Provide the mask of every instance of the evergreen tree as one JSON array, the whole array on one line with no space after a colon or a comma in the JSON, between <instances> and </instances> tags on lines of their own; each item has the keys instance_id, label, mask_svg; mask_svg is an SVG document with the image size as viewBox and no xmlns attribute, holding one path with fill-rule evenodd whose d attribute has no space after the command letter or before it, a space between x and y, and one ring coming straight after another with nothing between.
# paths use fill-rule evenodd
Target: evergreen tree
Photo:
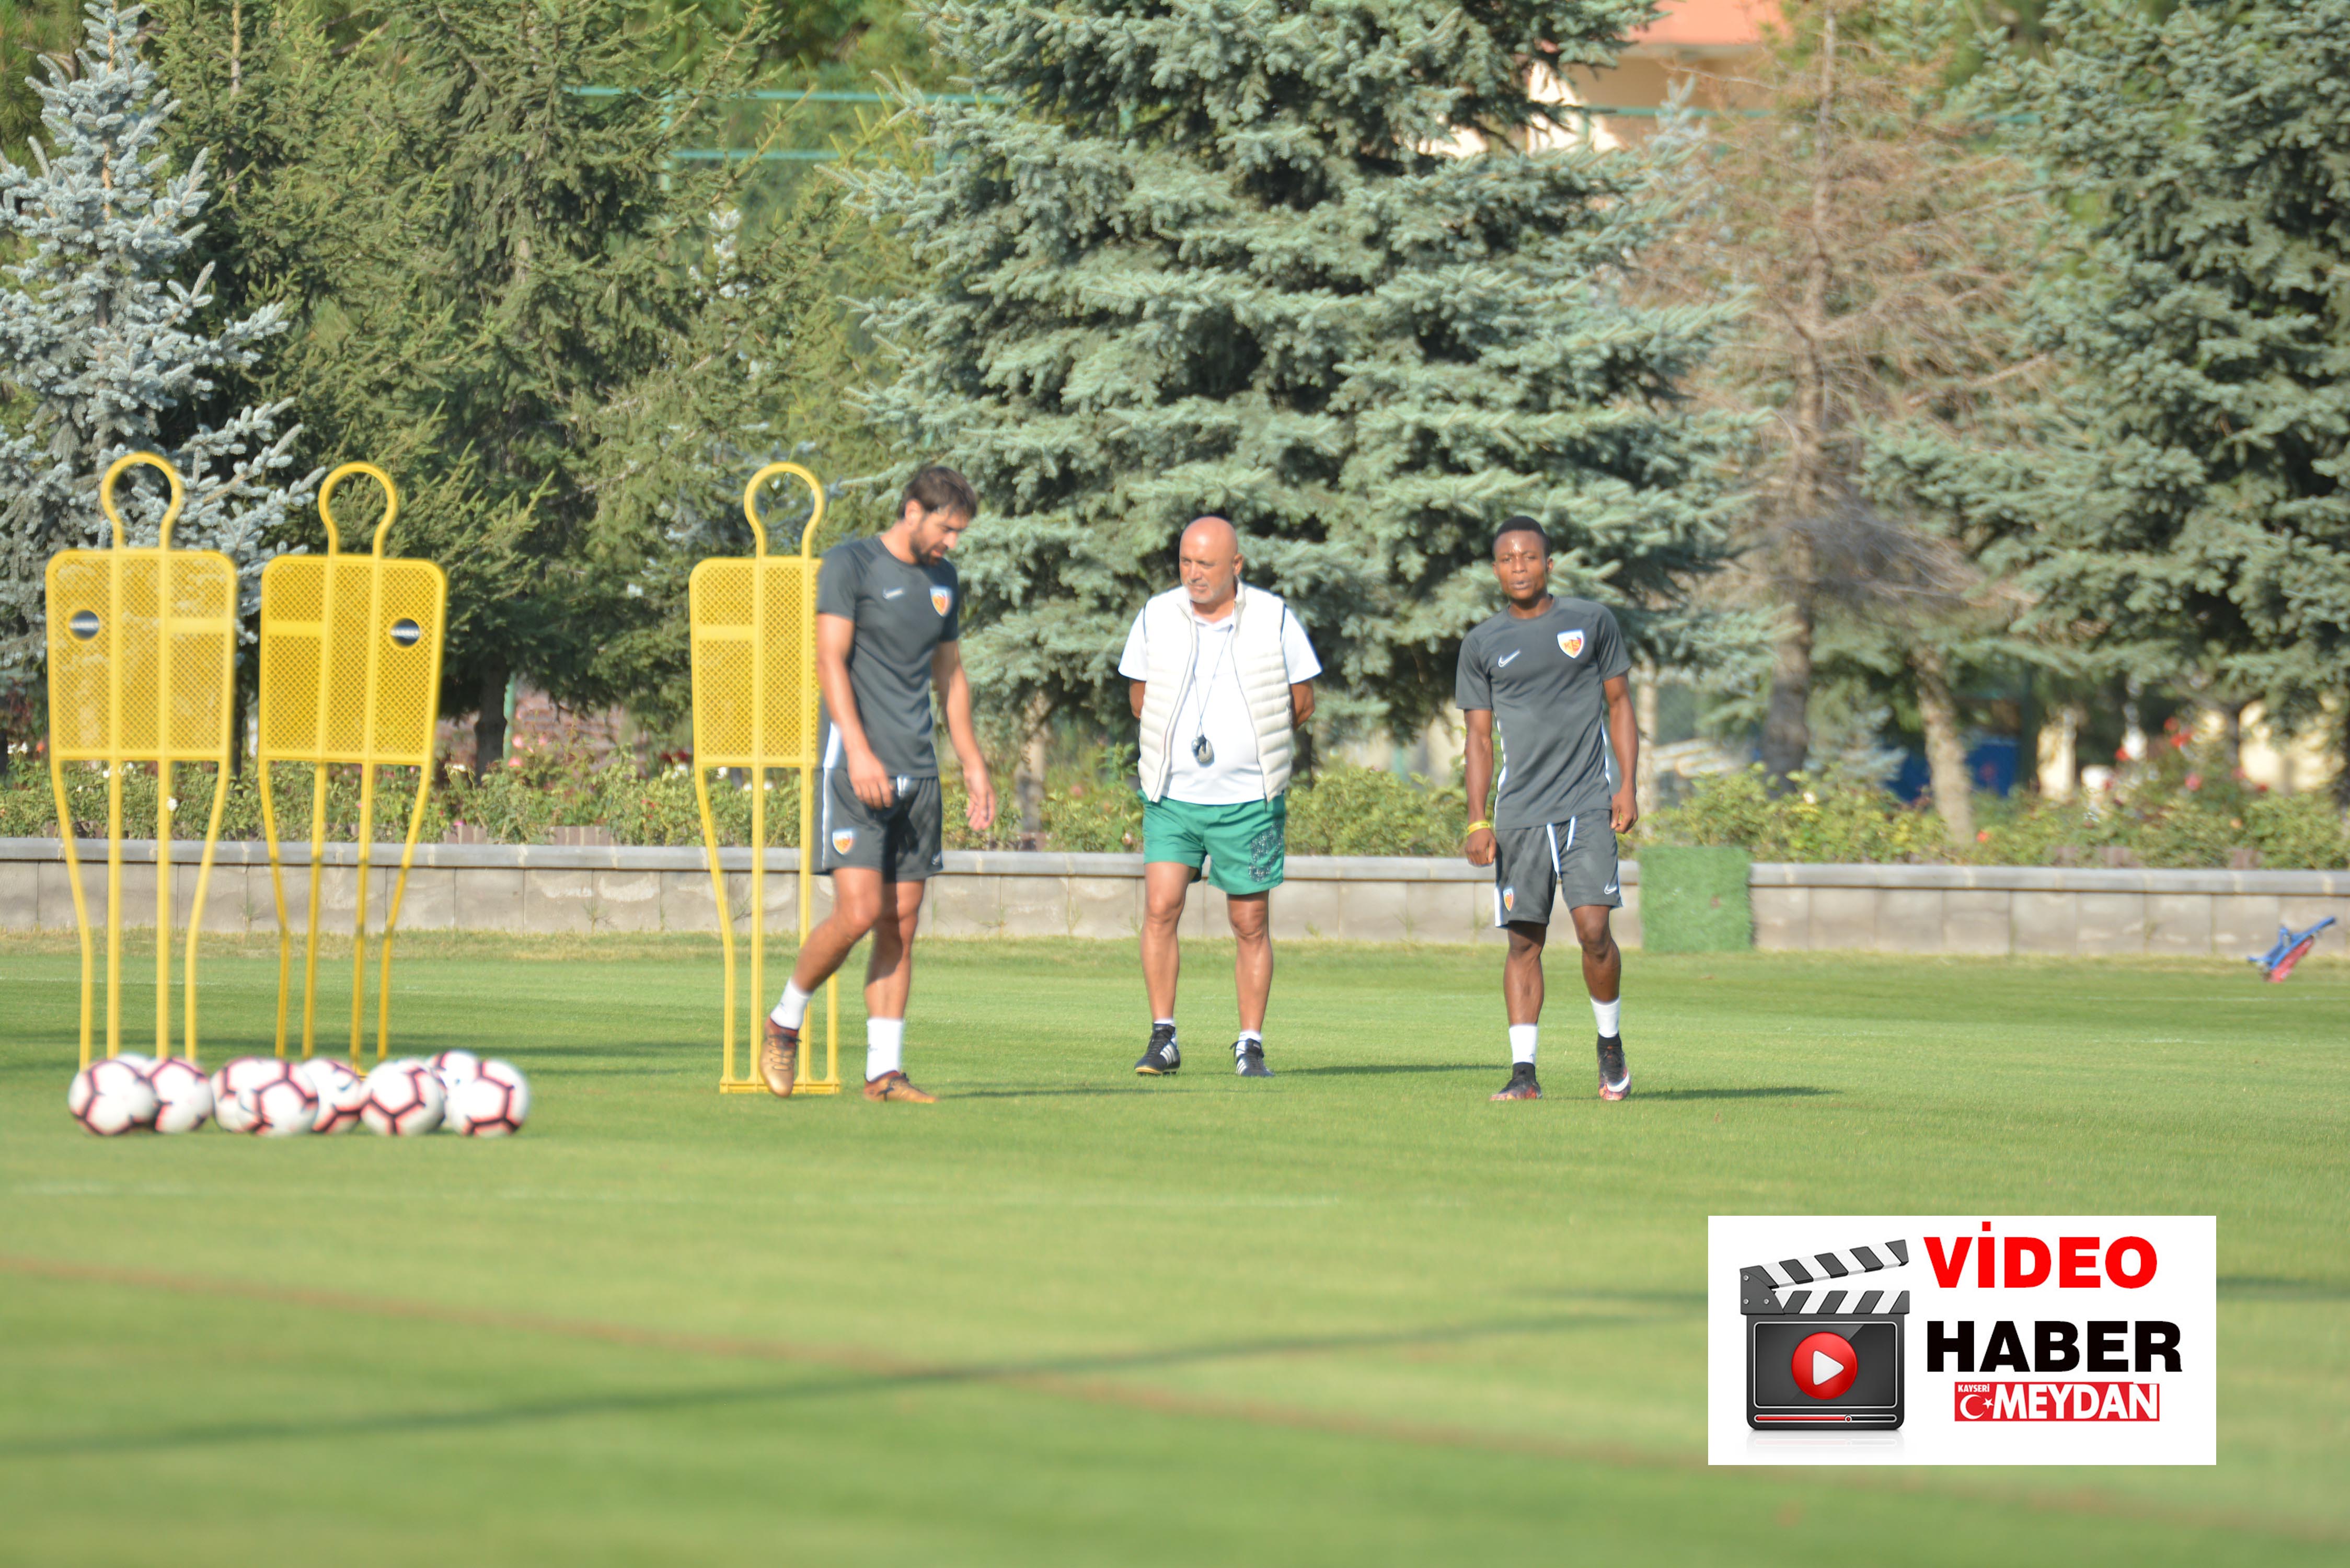
<instances>
[{"instance_id":1,"label":"evergreen tree","mask_svg":"<svg viewBox=\"0 0 2350 1568\"><path fill-rule=\"evenodd\" d=\"M349 47L338 43L302 0L248 0L234 12L203 0L167 0L167 70L230 165L234 192L219 242L224 275L249 296L288 300L298 330L267 385L296 399L324 454L374 458L403 484L402 548L442 561L452 577L445 711L475 712L478 758L501 756L508 683L525 675L568 701L673 697L682 670L683 533L738 504L746 471L807 436L778 423L805 372L795 335L811 311L837 316L818 287L840 227L837 193L822 188L750 239L741 232L742 163L678 164L678 150L714 140L717 106L751 80L744 61L715 44L685 72L666 63L670 42L627 6L593 0L459 0L401 11Z\"/></svg>"},{"instance_id":2,"label":"evergreen tree","mask_svg":"<svg viewBox=\"0 0 2350 1568\"><path fill-rule=\"evenodd\" d=\"M284 330L282 313L270 306L214 324L210 267L182 280L211 192L203 152L174 175L163 146L164 127L177 107L140 53L141 6L91 4L75 72L50 63L50 80L40 88L47 147L33 146L34 170L0 160L0 221L21 247L0 294L0 381L6 387L7 426L0 429L0 684L32 681L44 663L44 570L57 550L104 545L111 532L97 502L99 478L116 456L149 449L171 458L187 483L186 504L173 529L175 546L221 550L239 566L247 615L256 607L259 573L290 514L306 505L317 476L285 482L299 426L281 427L286 403L214 409L221 382L256 365L264 343ZM153 544L165 501L160 485L120 496L130 544Z\"/></svg>"},{"instance_id":3,"label":"evergreen tree","mask_svg":"<svg viewBox=\"0 0 2350 1568\"><path fill-rule=\"evenodd\" d=\"M2064 265L2050 269L2036 290L2041 331L2068 371L2021 441L1950 454L1922 472L1955 514L2005 531L2039 597L2037 618L2075 630L2135 673L2207 680L2221 693L2261 697L2283 722L2350 723L2350 217L2342 151L2350 145L2350 0L2269 0L2256 6L2191 0L2159 18L2123 0L2065 0L2046 13L2054 45L2044 59L2014 58L1996 85L2020 110L2014 131L2078 214ZM2336 786L2350 797L2350 767Z\"/></svg>"},{"instance_id":4,"label":"evergreen tree","mask_svg":"<svg viewBox=\"0 0 2350 1568\"><path fill-rule=\"evenodd\" d=\"M974 670L989 701L1035 724L1046 704L1078 703L1121 722L1126 701L1112 671L1130 616L1170 583L1177 535L1193 514L1221 512L1242 529L1251 575L1300 606L1335 680L1325 710L1355 722L1411 725L1448 701L1459 638L1493 607L1489 535L1512 512L1534 514L1554 533L1559 589L1609 599L1644 652L1691 664L1719 658L1724 627L1690 607L1686 590L1726 549L1721 483L1731 421L1684 413L1677 397L1725 312L1717 305L1642 308L1627 299L1624 271L1661 213L1659 161L1645 154L1519 151L1545 114L1523 86L1527 63L1602 68L1648 10L1639 0L1501 0L1469 7L1430 0L1081 0L940 8L934 48L972 78L981 102L914 99L935 161L925 176L873 174L860 189L927 271L923 291L870 305L870 325L903 358L871 408L916 458L957 462L977 483L987 512L962 552Z\"/></svg>"}]
</instances>

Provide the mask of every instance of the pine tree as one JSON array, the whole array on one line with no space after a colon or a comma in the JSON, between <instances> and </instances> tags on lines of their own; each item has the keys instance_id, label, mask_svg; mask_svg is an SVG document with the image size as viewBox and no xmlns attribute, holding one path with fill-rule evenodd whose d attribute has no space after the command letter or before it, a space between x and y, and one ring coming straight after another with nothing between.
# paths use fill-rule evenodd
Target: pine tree
<instances>
[{"instance_id":1,"label":"pine tree","mask_svg":"<svg viewBox=\"0 0 2350 1568\"><path fill-rule=\"evenodd\" d=\"M1299 605L1334 679L1324 710L1358 723L1414 724L1447 702L1459 638L1493 607L1489 534L1510 513L1534 514L1554 532L1559 589L1609 599L1643 650L1675 661L1711 662L1728 628L1690 607L1686 591L1726 550L1721 474L1732 425L1682 410L1679 390L1726 312L1718 305L1643 308L1627 299L1626 269L1662 212L1657 159L1634 153L1519 151L1545 117L1524 86L1526 64L1603 67L1648 9L1637 0L1459 5L1427 0L1091 0L1049 5L1022 1L939 9L935 48L972 79L981 102L915 101L935 163L926 176L869 176L860 190L927 270L924 290L871 305L870 325L903 358L870 407L916 458L954 461L977 483L986 513L962 549L972 661L989 701L1034 723L1046 704L1085 705L1115 722L1126 701L1112 671L1130 616L1170 582L1176 536L1192 515L1221 512L1242 529L1251 576Z\"/></svg>"},{"instance_id":2,"label":"pine tree","mask_svg":"<svg viewBox=\"0 0 2350 1568\"><path fill-rule=\"evenodd\" d=\"M33 147L34 170L0 160L0 219L22 250L0 292L0 380L7 388L7 428L0 430L0 685L34 680L44 662L44 570L57 550L103 545L110 535L95 494L101 472L120 453L147 448L171 458L187 483L187 503L173 529L175 546L220 550L238 565L248 618L257 607L258 576L291 514L306 505L317 475L285 482L299 426L282 428L285 402L215 410L221 382L256 365L264 344L284 329L283 313L267 305L224 322L211 322L211 268L182 281L211 193L203 153L174 175L161 141L176 105L140 51L142 6L91 4L75 73L50 65L50 81L39 88L47 148ZM125 489L123 511L131 544L153 544L164 504L161 488Z\"/></svg>"},{"instance_id":3,"label":"pine tree","mask_svg":"<svg viewBox=\"0 0 2350 1568\"><path fill-rule=\"evenodd\" d=\"M2015 135L2069 197L2078 223L2035 291L2042 333L2068 372L2022 441L1953 455L1933 474L1954 511L2006 532L2039 597L2037 618L2090 639L2112 663L2241 698L2258 696L2284 722L2316 723L2330 711L2350 754L2350 219L2342 149L2350 146L2350 0L2268 0L2255 6L2190 0L2162 17L2117 0L2067 0L2046 13L2054 46L2044 59L2013 58L1998 84L2016 109ZM2335 786L2350 801L2350 766Z\"/></svg>"}]
</instances>

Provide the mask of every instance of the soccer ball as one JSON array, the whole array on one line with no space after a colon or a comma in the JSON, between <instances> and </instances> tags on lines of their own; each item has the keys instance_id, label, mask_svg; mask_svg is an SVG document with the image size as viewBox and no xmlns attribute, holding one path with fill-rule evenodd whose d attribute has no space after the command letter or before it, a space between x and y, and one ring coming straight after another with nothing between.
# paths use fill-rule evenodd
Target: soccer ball
<instances>
[{"instance_id":1,"label":"soccer ball","mask_svg":"<svg viewBox=\"0 0 2350 1568\"><path fill-rule=\"evenodd\" d=\"M137 1067L118 1058L99 1060L77 1073L68 1089L68 1109L94 1135L110 1137L153 1124L158 1111L155 1090Z\"/></svg>"},{"instance_id":2,"label":"soccer ball","mask_svg":"<svg viewBox=\"0 0 2350 1568\"><path fill-rule=\"evenodd\" d=\"M237 1091L248 1085L256 1085L282 1078L287 1064L276 1057L245 1056L230 1060L213 1075L210 1083L215 1123L224 1131L236 1132L249 1131L237 1101Z\"/></svg>"},{"instance_id":3,"label":"soccer ball","mask_svg":"<svg viewBox=\"0 0 2350 1568\"><path fill-rule=\"evenodd\" d=\"M365 1080L341 1061L328 1056L305 1060L296 1071L317 1097L317 1108L312 1130L320 1134L338 1134L358 1124L368 1096Z\"/></svg>"},{"instance_id":4,"label":"soccer ball","mask_svg":"<svg viewBox=\"0 0 2350 1568\"><path fill-rule=\"evenodd\" d=\"M113 1056L113 1060L132 1065L143 1075L149 1074L155 1064L155 1059L142 1054L124 1052Z\"/></svg>"},{"instance_id":5,"label":"soccer ball","mask_svg":"<svg viewBox=\"0 0 2350 1568\"><path fill-rule=\"evenodd\" d=\"M381 1135L413 1136L430 1133L442 1123L445 1108L445 1093L430 1065L413 1057L382 1063L369 1072L363 1083L368 1096L359 1114L369 1129Z\"/></svg>"},{"instance_id":6,"label":"soccer ball","mask_svg":"<svg viewBox=\"0 0 2350 1568\"><path fill-rule=\"evenodd\" d=\"M477 1075L457 1085L449 1095L448 1125L458 1133L478 1137L504 1137L520 1130L530 1111L530 1092L525 1079L512 1064L495 1060L482 1063Z\"/></svg>"},{"instance_id":7,"label":"soccer ball","mask_svg":"<svg viewBox=\"0 0 2350 1568\"><path fill-rule=\"evenodd\" d=\"M198 1129L212 1116L215 1104L209 1078L192 1063L178 1057L159 1062L146 1075L158 1103L155 1128L164 1134L181 1134Z\"/></svg>"},{"instance_id":8,"label":"soccer ball","mask_svg":"<svg viewBox=\"0 0 2350 1568\"><path fill-rule=\"evenodd\" d=\"M252 1075L234 1091L235 1116L242 1130L256 1136L286 1137L310 1133L319 1109L319 1099L296 1064L275 1058L263 1058L264 1071Z\"/></svg>"},{"instance_id":9,"label":"soccer ball","mask_svg":"<svg viewBox=\"0 0 2350 1568\"><path fill-rule=\"evenodd\" d=\"M432 1058L429 1064L442 1084L445 1094L453 1094L459 1085L478 1076L481 1070L481 1062L474 1054L462 1049L453 1049L439 1053Z\"/></svg>"}]
</instances>

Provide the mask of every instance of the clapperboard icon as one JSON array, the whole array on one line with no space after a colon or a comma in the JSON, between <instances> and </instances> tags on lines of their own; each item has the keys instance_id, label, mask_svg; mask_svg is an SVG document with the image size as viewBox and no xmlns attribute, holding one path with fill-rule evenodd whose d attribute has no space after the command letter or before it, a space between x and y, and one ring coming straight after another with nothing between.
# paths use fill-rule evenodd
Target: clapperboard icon
<instances>
[{"instance_id":1,"label":"clapperboard icon","mask_svg":"<svg viewBox=\"0 0 2350 1568\"><path fill-rule=\"evenodd\" d=\"M1910 1295L1902 1290L1887 1304L1885 1289L1852 1290L1845 1282L1908 1264L1908 1243L1891 1240L1741 1269L1741 1309L1746 1321L1748 1415L1750 1428L1773 1431L1896 1429L1904 1422L1905 1326Z\"/></svg>"}]
</instances>

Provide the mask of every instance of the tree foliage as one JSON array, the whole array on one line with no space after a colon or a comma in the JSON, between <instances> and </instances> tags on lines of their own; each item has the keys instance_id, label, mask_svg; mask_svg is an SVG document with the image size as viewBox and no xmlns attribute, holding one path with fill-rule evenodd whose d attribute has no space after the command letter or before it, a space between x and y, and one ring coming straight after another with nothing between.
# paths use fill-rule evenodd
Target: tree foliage
<instances>
[{"instance_id":1,"label":"tree foliage","mask_svg":"<svg viewBox=\"0 0 2350 1568\"><path fill-rule=\"evenodd\" d=\"M743 233L742 191L754 161L679 163L679 150L712 141L723 104L759 78L754 32L678 64L671 40L635 7L590 0L459 0L387 11L346 42L338 20L299 0L248 0L233 13L204 0L167 0L169 68L191 104L191 130L221 143L228 163L229 220L215 237L224 271L247 297L284 299L297 330L265 385L296 402L323 457L378 461L404 488L400 549L441 560L452 575L445 709L477 713L478 754L498 755L508 683L525 675L566 700L674 705L682 674L681 593L691 552L738 502L748 469L843 427L785 428L813 407L803 339L838 320L823 287L848 225L836 191L814 184L756 235Z\"/></svg>"},{"instance_id":2,"label":"tree foliage","mask_svg":"<svg viewBox=\"0 0 2350 1568\"><path fill-rule=\"evenodd\" d=\"M1173 543L1190 517L1221 512L1243 530L1250 575L1298 604L1333 674L1339 717L1411 724L1446 701L1458 639L1492 608L1489 534L1507 514L1533 513L1554 532L1559 588L1612 600L1642 649L1689 662L1719 658L1726 628L1689 607L1689 586L1718 565L1727 542L1720 475L1733 432L1726 420L1688 412L1679 394L1726 314L1719 304L1647 306L1629 298L1626 263L1652 236L1670 165L1648 155L1517 151L1545 110L1526 93L1525 63L1603 67L1645 6L1509 0L1468 8L1418 0L1209 0L1177 7L1125 0L1022 3L941 7L936 49L983 95L976 103L911 99L934 160L927 174L874 172L859 190L925 268L924 288L869 305L871 327L901 358L871 410L915 454L959 462L979 484L986 514L962 551L973 666L998 707L1087 705L1107 720L1124 710L1111 670L1130 615L1171 579Z\"/></svg>"},{"instance_id":3,"label":"tree foliage","mask_svg":"<svg viewBox=\"0 0 2350 1568\"><path fill-rule=\"evenodd\" d=\"M1750 458L1749 567L1733 580L1742 596L1773 607L1779 619L1761 725L1762 762L1781 780L1813 763L1813 684L1833 664L1910 686L1924 723L1939 802L1954 837L1971 837L1966 770L1952 689L1956 663L2001 646L2012 611L1983 555L1990 545L1912 493L1890 455L1919 441L1967 440L2046 379L2024 340L2019 307L2043 218L2030 169L1997 144L1980 114L1953 100L1949 82L1970 39L1960 13L1908 0L1829 0L1796 10L1758 78L1767 109L1711 119L1689 221L1658 259L1661 287L1697 296L1743 286L1756 302L1711 365L1701 390L1729 407L1761 413Z\"/></svg>"},{"instance_id":4,"label":"tree foliage","mask_svg":"<svg viewBox=\"0 0 2350 1568\"><path fill-rule=\"evenodd\" d=\"M2095 647L2113 665L2189 680L2202 675L2221 696L2259 698L2287 722L2350 715L2350 0L2270 0L2261 5L2185 3L2160 18L2121 0L2064 0L2045 14L2052 44L2044 58L2012 57L1991 84L2013 112L2012 134L2069 203L2064 251L2034 281L2035 327L2067 378L2002 440L1919 459L1918 483L1970 525L2003 534L2023 566L2038 624Z\"/></svg>"},{"instance_id":5,"label":"tree foliage","mask_svg":"<svg viewBox=\"0 0 2350 1568\"><path fill-rule=\"evenodd\" d=\"M225 553L239 567L247 615L255 608L261 566L278 550L288 514L306 504L316 477L288 479L299 427L286 424L284 400L239 405L222 395L223 384L254 369L286 324L275 305L215 317L211 269L191 265L212 192L205 153L197 148L175 173L164 138L177 107L140 50L141 7L92 5L73 71L53 63L41 92L44 133L32 146L33 169L0 160L0 222L18 254L0 291L0 380L10 411L0 431L0 686L31 681L44 666L46 565L58 549L105 546L110 531L98 503L100 474L116 457L139 449L160 452L178 467L188 490L172 544ZM118 495L132 544L153 544L165 505L162 489L125 487Z\"/></svg>"}]
</instances>

